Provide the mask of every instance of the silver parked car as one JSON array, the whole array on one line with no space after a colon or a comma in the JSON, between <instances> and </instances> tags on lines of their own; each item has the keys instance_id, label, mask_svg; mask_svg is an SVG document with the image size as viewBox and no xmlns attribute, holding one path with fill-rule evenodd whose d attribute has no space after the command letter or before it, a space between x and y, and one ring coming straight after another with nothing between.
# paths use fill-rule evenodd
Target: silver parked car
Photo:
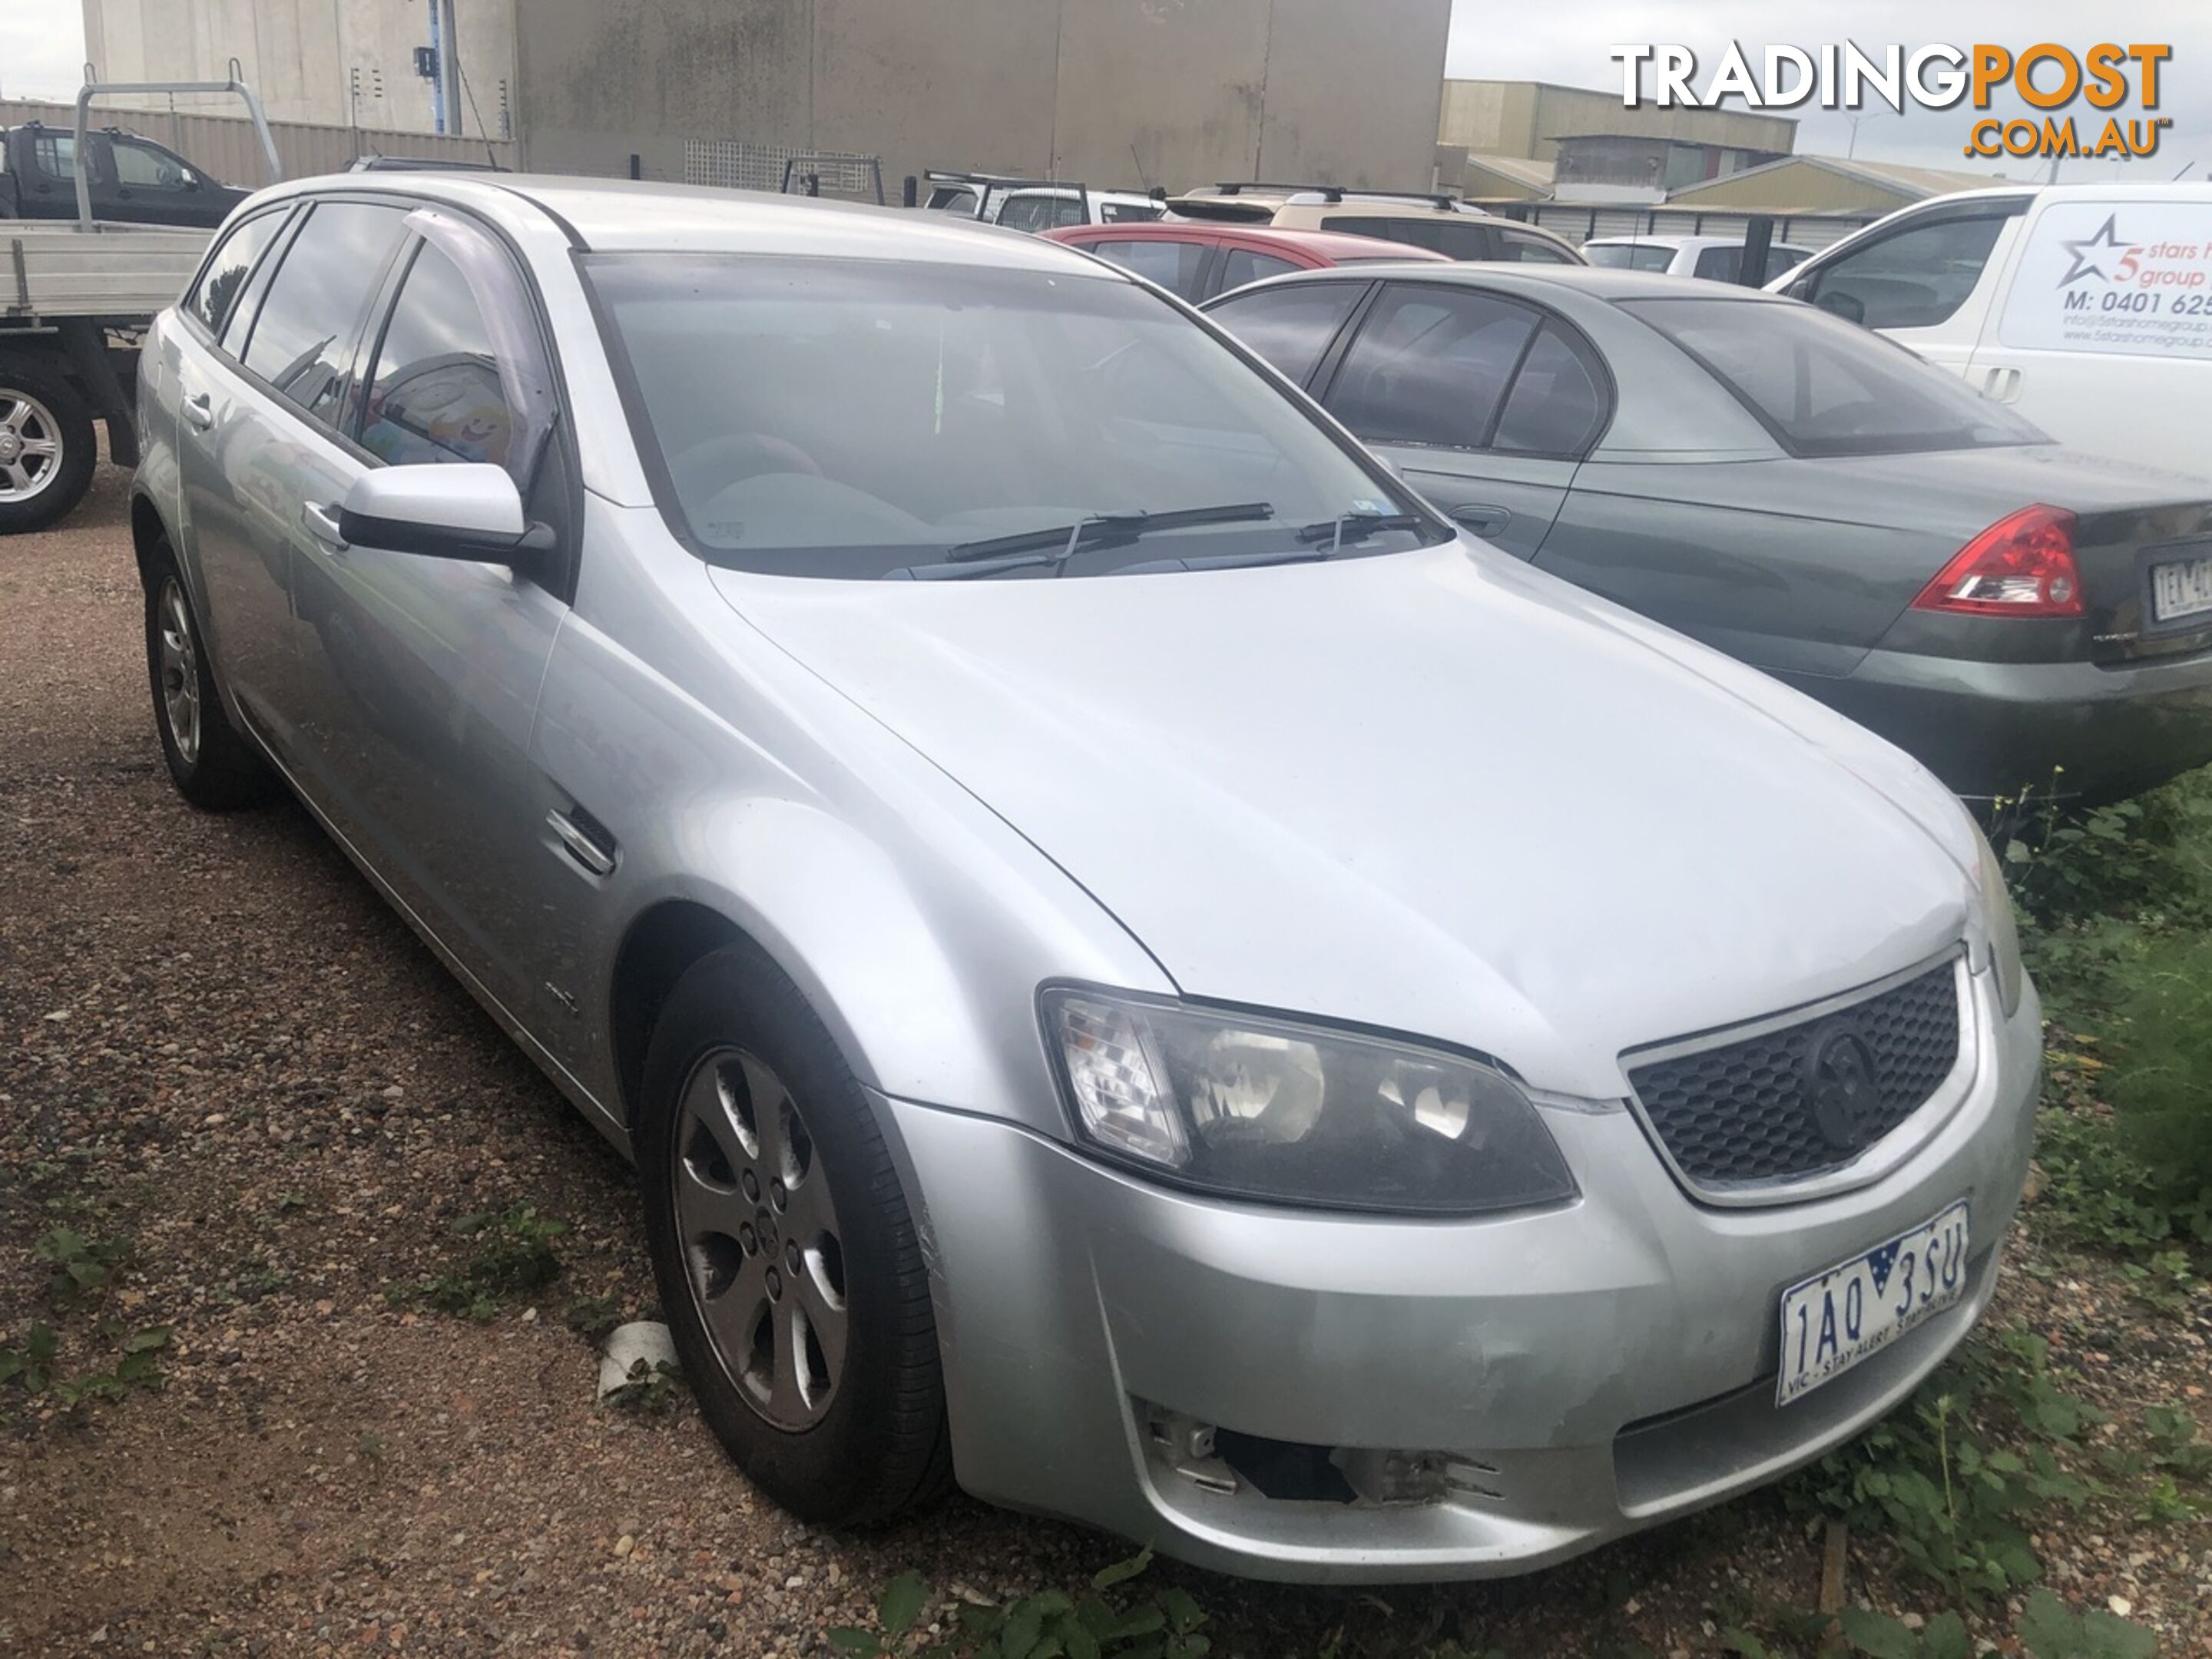
<instances>
[{"instance_id":1,"label":"silver parked car","mask_svg":"<svg viewBox=\"0 0 2212 1659\"><path fill-rule=\"evenodd\" d=\"M1304 1580L1453 1577L1522 1571L1770 1480L1879 1418L1959 1340L1987 1301L2027 1161L2039 1039L2000 879L1966 811L1902 753L1754 672L1458 533L1258 360L1146 284L1055 243L836 204L580 181L410 175L287 185L250 200L147 346L134 516L156 719L171 773L196 805L236 805L281 776L568 1097L638 1164L660 1296L704 1415L745 1472L793 1511L831 1523L895 1516L943 1487L1099 1524L1219 1569Z\"/></svg>"}]
</instances>

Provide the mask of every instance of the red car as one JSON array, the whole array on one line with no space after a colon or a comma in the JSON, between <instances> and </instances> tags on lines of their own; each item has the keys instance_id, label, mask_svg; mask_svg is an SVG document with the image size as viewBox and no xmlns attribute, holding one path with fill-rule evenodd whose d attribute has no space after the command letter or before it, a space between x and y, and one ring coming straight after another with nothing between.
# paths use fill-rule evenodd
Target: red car
<instances>
[{"instance_id":1,"label":"red car","mask_svg":"<svg viewBox=\"0 0 2212 1659\"><path fill-rule=\"evenodd\" d=\"M1403 243L1342 233L1209 222L1152 222L1063 228L1045 233L1050 239L1075 246L1136 273L1194 304L1258 280L1296 271L1364 263L1425 261L1449 263L1445 255Z\"/></svg>"}]
</instances>

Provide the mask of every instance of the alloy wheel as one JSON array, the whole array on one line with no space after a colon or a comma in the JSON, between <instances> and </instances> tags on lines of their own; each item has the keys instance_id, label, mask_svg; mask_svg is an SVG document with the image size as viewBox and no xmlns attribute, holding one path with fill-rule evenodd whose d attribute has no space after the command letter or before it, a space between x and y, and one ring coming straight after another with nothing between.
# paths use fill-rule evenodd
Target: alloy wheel
<instances>
[{"instance_id":1,"label":"alloy wheel","mask_svg":"<svg viewBox=\"0 0 2212 1659\"><path fill-rule=\"evenodd\" d=\"M61 427L50 410L41 402L20 391L0 385L0 502L25 502L42 492L59 473L62 458Z\"/></svg>"},{"instance_id":2,"label":"alloy wheel","mask_svg":"<svg viewBox=\"0 0 2212 1659\"><path fill-rule=\"evenodd\" d=\"M688 1285L714 1355L738 1393L763 1419L779 1429L799 1432L819 1424L830 1407L842 1375L849 1328L842 1237L826 1176L799 1106L774 1070L749 1051L725 1047L700 1060L684 1089L669 1176Z\"/></svg>"},{"instance_id":3,"label":"alloy wheel","mask_svg":"<svg viewBox=\"0 0 2212 1659\"><path fill-rule=\"evenodd\" d=\"M202 714L197 651L190 611L178 580L173 575L165 580L157 603L158 668L161 696L171 737L179 757L188 768L197 763L200 750Z\"/></svg>"}]
</instances>

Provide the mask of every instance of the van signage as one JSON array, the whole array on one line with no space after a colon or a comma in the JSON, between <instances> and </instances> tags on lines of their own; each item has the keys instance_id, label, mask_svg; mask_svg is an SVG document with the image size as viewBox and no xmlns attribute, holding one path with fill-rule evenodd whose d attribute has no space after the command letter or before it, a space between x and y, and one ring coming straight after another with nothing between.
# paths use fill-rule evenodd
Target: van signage
<instances>
[{"instance_id":1,"label":"van signage","mask_svg":"<svg viewBox=\"0 0 2212 1659\"><path fill-rule=\"evenodd\" d=\"M2014 349L2212 358L2212 203L2130 201L2118 195L2110 200L2053 202L2035 220L2000 322L1999 338Z\"/></svg>"}]
</instances>

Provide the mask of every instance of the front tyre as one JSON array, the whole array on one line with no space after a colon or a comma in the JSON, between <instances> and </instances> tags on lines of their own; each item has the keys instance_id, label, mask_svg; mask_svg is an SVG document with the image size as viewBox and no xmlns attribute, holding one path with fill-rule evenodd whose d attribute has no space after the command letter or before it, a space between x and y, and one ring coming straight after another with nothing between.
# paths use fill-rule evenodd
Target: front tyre
<instances>
[{"instance_id":1,"label":"front tyre","mask_svg":"<svg viewBox=\"0 0 2212 1659\"><path fill-rule=\"evenodd\" d=\"M784 1508L808 1522L845 1526L889 1521L933 1498L950 1485L949 1446L927 1274L904 1194L863 1090L803 995L757 948L739 943L706 956L678 981L649 1039L636 1149L655 1278L680 1360L708 1422L738 1467Z\"/></svg>"},{"instance_id":2,"label":"front tyre","mask_svg":"<svg viewBox=\"0 0 2212 1659\"><path fill-rule=\"evenodd\" d=\"M273 775L251 744L231 726L216 690L196 612L168 548L157 550L146 568L146 647L155 717L165 761L178 791L194 806L208 811L228 811L259 802L270 793Z\"/></svg>"}]
</instances>

